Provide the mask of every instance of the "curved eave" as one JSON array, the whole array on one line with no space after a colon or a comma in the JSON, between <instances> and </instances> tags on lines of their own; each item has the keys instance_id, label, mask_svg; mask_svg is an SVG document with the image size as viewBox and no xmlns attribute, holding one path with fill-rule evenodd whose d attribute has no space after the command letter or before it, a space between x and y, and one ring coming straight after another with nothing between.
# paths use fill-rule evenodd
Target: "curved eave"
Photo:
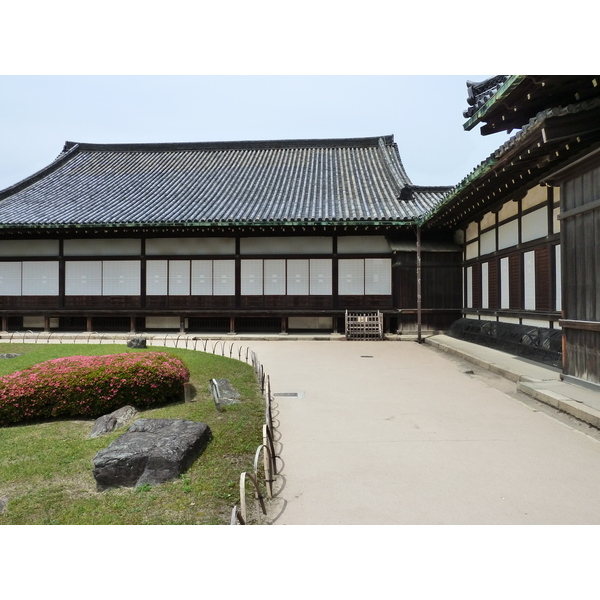
<instances>
[{"instance_id":1,"label":"curved eave","mask_svg":"<svg viewBox=\"0 0 600 600\"><path fill-rule=\"evenodd\" d=\"M488 112L499 102L525 80L526 76L522 75L513 75L505 82L495 95L490 98L475 114L470 117L468 121L464 123L463 128L467 131L471 130L482 121Z\"/></svg>"},{"instance_id":2,"label":"curved eave","mask_svg":"<svg viewBox=\"0 0 600 600\"><path fill-rule=\"evenodd\" d=\"M382 220L378 219L366 220L307 220L273 221L240 221L236 222L222 221L180 222L149 222L127 223L52 223L38 224L34 223L6 224L0 224L0 230L23 230L27 229L46 230L67 230L90 229L120 230L129 229L159 229L176 228L191 229L214 228L267 228L318 227L401 227L414 225L416 221L412 219L392 220Z\"/></svg>"}]
</instances>

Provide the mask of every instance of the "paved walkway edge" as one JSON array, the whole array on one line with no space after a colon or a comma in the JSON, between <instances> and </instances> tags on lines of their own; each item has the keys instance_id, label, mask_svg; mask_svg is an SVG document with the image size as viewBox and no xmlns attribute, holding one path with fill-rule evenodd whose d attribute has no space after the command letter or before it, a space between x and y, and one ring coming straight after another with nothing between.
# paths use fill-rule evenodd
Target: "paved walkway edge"
<instances>
[{"instance_id":1,"label":"paved walkway edge","mask_svg":"<svg viewBox=\"0 0 600 600\"><path fill-rule=\"evenodd\" d=\"M515 364L515 357L503 352L443 335L424 338L425 343L437 349L451 354L482 368L516 382L518 390L538 400L570 415L600 430L600 394L582 386L562 381L558 370L521 359Z\"/></svg>"}]
</instances>

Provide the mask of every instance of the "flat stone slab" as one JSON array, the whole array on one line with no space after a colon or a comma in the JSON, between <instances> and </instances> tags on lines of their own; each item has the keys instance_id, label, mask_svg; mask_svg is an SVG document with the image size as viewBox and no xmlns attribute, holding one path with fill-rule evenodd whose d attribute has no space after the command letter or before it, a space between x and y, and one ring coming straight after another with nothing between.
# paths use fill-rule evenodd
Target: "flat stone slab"
<instances>
[{"instance_id":1,"label":"flat stone slab","mask_svg":"<svg viewBox=\"0 0 600 600\"><path fill-rule=\"evenodd\" d=\"M126 405L109 414L99 417L95 422L89 437L92 438L98 437L110 433L116 429L123 427L130 421L137 416L138 412L133 406Z\"/></svg>"},{"instance_id":2,"label":"flat stone slab","mask_svg":"<svg viewBox=\"0 0 600 600\"><path fill-rule=\"evenodd\" d=\"M240 403L240 398L241 396L238 390L232 385L228 379L224 378L219 378L217 379L211 379L209 387L217 410L222 410L223 406Z\"/></svg>"},{"instance_id":3,"label":"flat stone slab","mask_svg":"<svg viewBox=\"0 0 600 600\"><path fill-rule=\"evenodd\" d=\"M174 419L139 419L132 424L128 431L115 440L106 448L98 452L93 460L94 464L93 474L99 491L114 487L138 487L146 484L155 485L176 479L191 466L204 450L212 436L208 425L198 422Z\"/></svg>"}]
</instances>

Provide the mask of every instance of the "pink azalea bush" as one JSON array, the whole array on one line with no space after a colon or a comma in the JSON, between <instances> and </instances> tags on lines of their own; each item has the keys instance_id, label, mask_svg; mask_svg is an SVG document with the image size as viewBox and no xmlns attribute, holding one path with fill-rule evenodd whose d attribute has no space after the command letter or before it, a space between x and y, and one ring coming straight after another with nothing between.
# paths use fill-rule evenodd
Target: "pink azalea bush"
<instances>
[{"instance_id":1,"label":"pink azalea bush","mask_svg":"<svg viewBox=\"0 0 600 600\"><path fill-rule=\"evenodd\" d=\"M162 352L128 353L103 356L74 356L50 360L0 378L0 426L59 417L72 417L95 418L128 404L143 408L180 400L183 393L183 384L189 380L189 371L180 359Z\"/></svg>"}]
</instances>

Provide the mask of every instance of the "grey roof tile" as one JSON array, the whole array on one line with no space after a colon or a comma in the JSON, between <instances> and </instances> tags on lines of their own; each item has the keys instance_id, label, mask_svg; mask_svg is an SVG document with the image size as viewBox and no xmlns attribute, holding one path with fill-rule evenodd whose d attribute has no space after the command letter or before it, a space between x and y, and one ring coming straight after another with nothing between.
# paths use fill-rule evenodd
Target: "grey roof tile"
<instances>
[{"instance_id":1,"label":"grey roof tile","mask_svg":"<svg viewBox=\"0 0 600 600\"><path fill-rule=\"evenodd\" d=\"M413 185L406 174L392 135L380 138L156 144L124 144L102 145L68 142L55 161L48 167L0 193L0 226L38 226L225 223L261 223L361 221L406 221L432 210L449 188L426 188ZM408 200L399 200L403 187L414 191Z\"/></svg>"}]
</instances>

